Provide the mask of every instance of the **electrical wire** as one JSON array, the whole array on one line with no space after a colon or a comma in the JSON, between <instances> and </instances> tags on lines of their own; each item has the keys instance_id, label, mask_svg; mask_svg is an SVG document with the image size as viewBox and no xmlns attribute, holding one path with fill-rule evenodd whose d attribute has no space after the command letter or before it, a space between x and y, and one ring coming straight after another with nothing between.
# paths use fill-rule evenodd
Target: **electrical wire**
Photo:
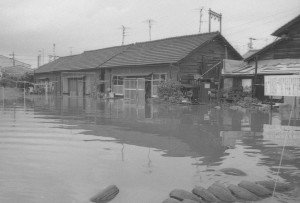
<instances>
[{"instance_id":1,"label":"electrical wire","mask_svg":"<svg viewBox=\"0 0 300 203\"><path fill-rule=\"evenodd\" d=\"M286 144L287 138L287 136L288 130L285 134L283 147L282 150L280 160L278 169L277 174L277 179L276 177L274 188L272 194L272 198L273 200L274 196L277 184L279 177L279 173L281 168L283 156ZM290 126L290 120L291 122L292 113L296 110L294 109L295 105L295 101L294 99L293 105L291 110L289 119L288 126Z\"/></svg>"}]
</instances>

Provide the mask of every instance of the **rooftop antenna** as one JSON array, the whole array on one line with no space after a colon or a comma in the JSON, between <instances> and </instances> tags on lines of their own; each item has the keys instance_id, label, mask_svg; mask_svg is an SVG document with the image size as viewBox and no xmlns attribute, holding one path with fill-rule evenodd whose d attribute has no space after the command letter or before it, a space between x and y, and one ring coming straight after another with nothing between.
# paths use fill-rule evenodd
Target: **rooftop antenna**
<instances>
[{"instance_id":1,"label":"rooftop antenna","mask_svg":"<svg viewBox=\"0 0 300 203\"><path fill-rule=\"evenodd\" d=\"M151 32L152 26L155 21L152 19L148 19L143 22L149 23L148 24L149 30L149 41L151 41Z\"/></svg>"}]
</instances>

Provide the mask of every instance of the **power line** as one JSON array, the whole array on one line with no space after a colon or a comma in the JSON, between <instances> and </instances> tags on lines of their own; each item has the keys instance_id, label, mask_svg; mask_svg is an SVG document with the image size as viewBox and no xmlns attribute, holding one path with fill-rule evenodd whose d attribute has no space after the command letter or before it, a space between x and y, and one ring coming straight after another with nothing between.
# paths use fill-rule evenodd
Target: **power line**
<instances>
[{"instance_id":1,"label":"power line","mask_svg":"<svg viewBox=\"0 0 300 203\"><path fill-rule=\"evenodd\" d=\"M202 22L205 22L203 21L202 20L203 13L202 13L204 9L204 7L202 7L198 9L193 9L198 12L199 10L199 31L197 32L201 33L201 30Z\"/></svg>"},{"instance_id":2,"label":"power line","mask_svg":"<svg viewBox=\"0 0 300 203\"><path fill-rule=\"evenodd\" d=\"M290 10L281 12L267 16L256 18L241 24L232 26L230 27L226 27L226 29L230 29L239 28L242 26L244 26L252 23L256 23L258 22L263 23L263 21L268 20L267 22L270 22L270 20L267 19L267 18L275 16L278 16L284 13L288 13L287 12L291 13L291 8ZM273 17L271 20L272 23L273 22L275 21ZM296 9L299 10L299 8L295 8L296 11ZM286 17L287 17L287 15L283 16ZM293 8L292 10L294 10ZM281 16L280 18L282 18Z\"/></svg>"}]
</instances>

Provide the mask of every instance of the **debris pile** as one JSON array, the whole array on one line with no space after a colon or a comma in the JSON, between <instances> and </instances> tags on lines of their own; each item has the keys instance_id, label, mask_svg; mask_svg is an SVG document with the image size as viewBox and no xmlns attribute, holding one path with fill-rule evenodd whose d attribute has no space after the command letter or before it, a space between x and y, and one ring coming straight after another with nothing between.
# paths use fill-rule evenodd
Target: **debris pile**
<instances>
[{"instance_id":1,"label":"debris pile","mask_svg":"<svg viewBox=\"0 0 300 203\"><path fill-rule=\"evenodd\" d=\"M238 202L257 201L271 196L274 189L274 187L276 192L284 192L292 190L294 188L289 184L280 182L276 182L271 180L252 182L243 180L237 185L230 184L226 186L226 185L219 183L214 183L206 189L200 186L196 186L191 192L181 189L175 189L171 191L168 198L161 203L194 203L217 202Z\"/></svg>"}]
</instances>

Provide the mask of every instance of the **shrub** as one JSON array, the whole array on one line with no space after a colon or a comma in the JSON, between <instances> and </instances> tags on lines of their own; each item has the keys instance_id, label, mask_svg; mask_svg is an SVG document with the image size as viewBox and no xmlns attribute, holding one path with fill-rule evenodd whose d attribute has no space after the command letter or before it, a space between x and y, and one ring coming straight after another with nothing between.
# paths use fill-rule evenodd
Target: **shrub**
<instances>
[{"instance_id":1,"label":"shrub","mask_svg":"<svg viewBox=\"0 0 300 203\"><path fill-rule=\"evenodd\" d=\"M181 102L182 98L183 98L183 94L181 90L181 88L182 86L180 82L176 81L168 80L170 81L164 81L159 84L158 87L157 92L158 90L158 97L161 99L169 101L173 103L176 103Z\"/></svg>"}]
</instances>

